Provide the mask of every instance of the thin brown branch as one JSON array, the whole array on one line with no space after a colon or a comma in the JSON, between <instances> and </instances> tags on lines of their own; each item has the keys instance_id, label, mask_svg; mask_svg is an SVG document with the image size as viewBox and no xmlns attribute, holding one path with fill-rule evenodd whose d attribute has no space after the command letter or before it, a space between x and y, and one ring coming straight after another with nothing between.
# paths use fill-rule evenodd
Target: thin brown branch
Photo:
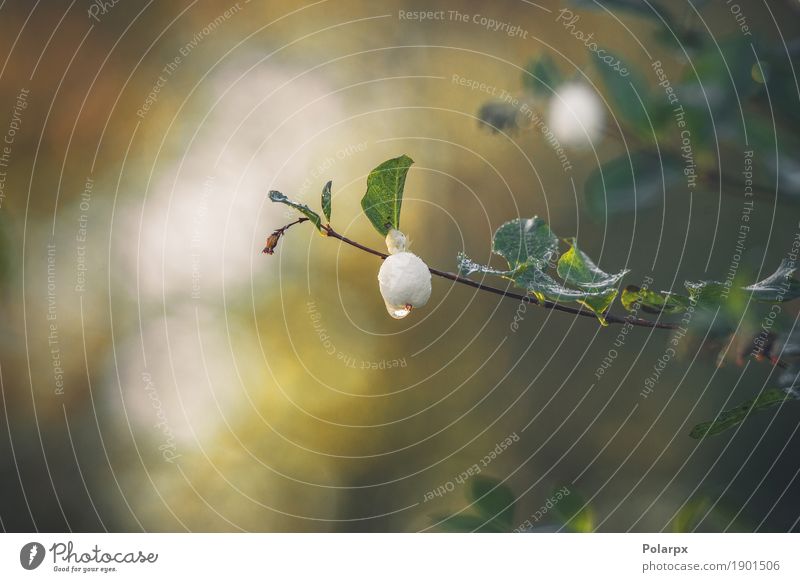
<instances>
[{"instance_id":1,"label":"thin brown branch","mask_svg":"<svg viewBox=\"0 0 800 582\"><path fill-rule=\"evenodd\" d=\"M541 306L545 308L564 312L576 315L595 318L595 314L581 308L575 308L548 301L541 302L533 296L525 294L525 295L487 285L461 276L455 273L440 270L429 267L429 271L434 275L487 292ZM604 317L608 323L621 324L629 324L640 327L664 329L676 329L678 324L666 323L642 319L631 316L622 317L606 313ZM335 231L329 224L322 227L327 235L370 254L386 259L387 254L363 245L344 236Z\"/></svg>"}]
</instances>

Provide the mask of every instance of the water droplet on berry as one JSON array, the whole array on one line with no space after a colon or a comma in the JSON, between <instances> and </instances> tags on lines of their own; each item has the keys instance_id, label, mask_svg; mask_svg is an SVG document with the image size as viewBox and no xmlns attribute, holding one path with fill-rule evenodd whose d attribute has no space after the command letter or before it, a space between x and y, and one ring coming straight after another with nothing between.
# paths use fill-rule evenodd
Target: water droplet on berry
<instances>
[{"instance_id":1,"label":"water droplet on berry","mask_svg":"<svg viewBox=\"0 0 800 582\"><path fill-rule=\"evenodd\" d=\"M392 305L386 302L386 307L388 312L392 317L396 319L400 319L404 318L409 315L412 309L411 305L400 306Z\"/></svg>"}]
</instances>

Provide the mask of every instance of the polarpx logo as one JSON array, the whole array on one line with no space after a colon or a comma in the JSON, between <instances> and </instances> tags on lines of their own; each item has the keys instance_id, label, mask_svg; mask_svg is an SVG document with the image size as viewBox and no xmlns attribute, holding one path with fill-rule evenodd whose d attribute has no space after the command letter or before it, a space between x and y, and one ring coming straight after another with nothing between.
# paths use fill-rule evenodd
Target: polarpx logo
<instances>
[{"instance_id":1,"label":"polarpx logo","mask_svg":"<svg viewBox=\"0 0 800 582\"><path fill-rule=\"evenodd\" d=\"M37 542L29 542L23 546L20 552L20 563L23 568L27 570L33 570L40 566L45 558L46 552L44 546Z\"/></svg>"}]
</instances>

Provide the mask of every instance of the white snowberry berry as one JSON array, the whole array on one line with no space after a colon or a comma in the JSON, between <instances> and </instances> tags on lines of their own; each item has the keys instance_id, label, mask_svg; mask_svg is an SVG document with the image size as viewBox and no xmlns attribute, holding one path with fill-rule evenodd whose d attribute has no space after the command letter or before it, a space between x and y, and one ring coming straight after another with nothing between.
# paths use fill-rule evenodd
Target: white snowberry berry
<instances>
[{"instance_id":1,"label":"white snowberry berry","mask_svg":"<svg viewBox=\"0 0 800 582\"><path fill-rule=\"evenodd\" d=\"M407 240L404 234L394 229L386 236L387 248L391 254L385 259L379 271L378 277L380 290L389 313L392 317L399 319L409 314L412 309L424 306L427 302L431 294L431 276L427 265L418 257L414 254L406 251Z\"/></svg>"},{"instance_id":2,"label":"white snowberry berry","mask_svg":"<svg viewBox=\"0 0 800 582\"><path fill-rule=\"evenodd\" d=\"M599 138L605 124L605 115L602 102L591 88L582 83L575 82L566 84L560 87L550 100L548 116L548 124L553 133L562 144L578 148L587 146L593 141Z\"/></svg>"}]
</instances>

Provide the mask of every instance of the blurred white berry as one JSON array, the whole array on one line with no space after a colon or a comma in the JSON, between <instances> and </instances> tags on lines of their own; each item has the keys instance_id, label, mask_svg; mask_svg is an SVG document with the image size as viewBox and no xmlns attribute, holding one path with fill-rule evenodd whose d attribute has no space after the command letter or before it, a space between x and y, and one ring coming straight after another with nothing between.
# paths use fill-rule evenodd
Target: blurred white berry
<instances>
[{"instance_id":1,"label":"blurred white berry","mask_svg":"<svg viewBox=\"0 0 800 582\"><path fill-rule=\"evenodd\" d=\"M601 101L592 89L585 84L576 82L562 85L550 99L548 117L548 125L557 139L564 145L575 147L585 146L597 139L600 135L605 123L605 113Z\"/></svg>"},{"instance_id":2,"label":"blurred white berry","mask_svg":"<svg viewBox=\"0 0 800 582\"><path fill-rule=\"evenodd\" d=\"M386 243L390 253L381 266L378 276L380 290L389 313L393 318L400 319L408 315L412 309L424 306L430 297L431 293L431 274L426 264L418 257L412 253L405 251L407 240L404 234L396 230L392 230L387 236Z\"/></svg>"}]
</instances>

